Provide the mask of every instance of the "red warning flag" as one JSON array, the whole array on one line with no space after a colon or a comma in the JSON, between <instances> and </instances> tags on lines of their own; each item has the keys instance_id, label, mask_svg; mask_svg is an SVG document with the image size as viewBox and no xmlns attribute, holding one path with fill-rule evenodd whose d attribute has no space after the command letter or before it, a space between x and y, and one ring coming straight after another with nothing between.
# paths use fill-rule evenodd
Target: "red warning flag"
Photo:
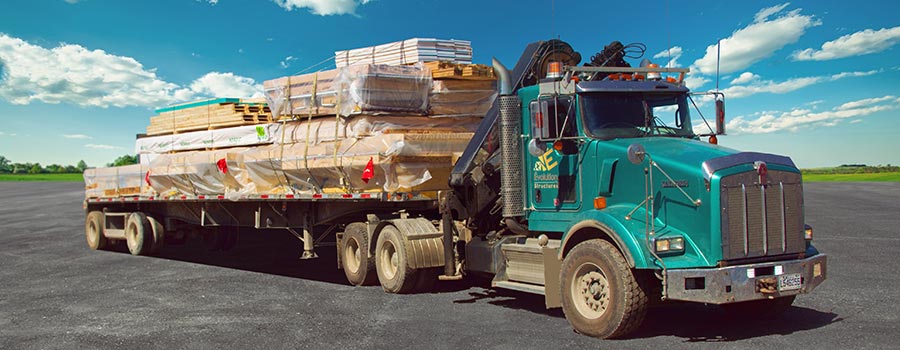
<instances>
[{"instance_id":1,"label":"red warning flag","mask_svg":"<svg viewBox=\"0 0 900 350\"><path fill-rule=\"evenodd\" d=\"M374 179L374 166L373 159L371 156L362 173L361 178L365 183L368 183L373 177Z\"/></svg>"},{"instance_id":2,"label":"red warning flag","mask_svg":"<svg viewBox=\"0 0 900 350\"><path fill-rule=\"evenodd\" d=\"M219 159L216 163L218 170L224 174L227 173L228 168L226 160L223 158L221 159Z\"/></svg>"},{"instance_id":3,"label":"red warning flag","mask_svg":"<svg viewBox=\"0 0 900 350\"><path fill-rule=\"evenodd\" d=\"M149 169L146 173L145 177L144 179L148 186L152 186L150 179L150 173Z\"/></svg>"}]
</instances>

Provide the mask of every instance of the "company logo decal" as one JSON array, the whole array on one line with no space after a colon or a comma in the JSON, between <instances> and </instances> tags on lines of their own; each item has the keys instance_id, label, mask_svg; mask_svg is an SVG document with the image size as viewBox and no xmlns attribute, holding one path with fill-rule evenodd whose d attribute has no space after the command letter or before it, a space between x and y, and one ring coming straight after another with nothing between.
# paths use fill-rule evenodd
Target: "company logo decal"
<instances>
[{"instance_id":1,"label":"company logo decal","mask_svg":"<svg viewBox=\"0 0 900 350\"><path fill-rule=\"evenodd\" d=\"M553 159L553 149L551 148L541 155L535 163L534 168L535 171L547 171L551 170L555 168L559 165L558 161Z\"/></svg>"}]
</instances>

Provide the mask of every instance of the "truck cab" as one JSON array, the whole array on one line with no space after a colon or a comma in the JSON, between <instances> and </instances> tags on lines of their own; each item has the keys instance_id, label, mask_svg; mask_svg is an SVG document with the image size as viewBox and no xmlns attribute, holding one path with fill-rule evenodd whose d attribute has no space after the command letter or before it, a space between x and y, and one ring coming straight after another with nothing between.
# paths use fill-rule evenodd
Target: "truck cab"
<instances>
[{"instance_id":1,"label":"truck cab","mask_svg":"<svg viewBox=\"0 0 900 350\"><path fill-rule=\"evenodd\" d=\"M797 294L809 292L825 280L826 257L812 246L812 229L804 224L801 172L787 156L738 151L700 139L724 134L724 104L721 95L694 97L682 82L686 69L614 67L564 67L564 72L500 97L500 144L503 155L501 171L504 222L519 236L498 240L502 258L493 286L543 294L548 307L562 307L567 318L579 333L608 338L628 334L640 324L649 300L676 300L725 305L729 310L751 310L763 314L775 314L789 307ZM697 104L716 105L715 131L706 121ZM661 77L660 73L679 73L679 78ZM589 80L578 79L599 72L604 74Z\"/></svg>"}]
</instances>

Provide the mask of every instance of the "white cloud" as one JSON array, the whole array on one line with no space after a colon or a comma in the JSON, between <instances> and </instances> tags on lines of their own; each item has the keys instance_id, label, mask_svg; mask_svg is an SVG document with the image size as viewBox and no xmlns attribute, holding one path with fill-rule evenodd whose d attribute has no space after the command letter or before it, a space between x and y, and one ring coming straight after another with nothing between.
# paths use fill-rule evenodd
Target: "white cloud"
<instances>
[{"instance_id":1,"label":"white cloud","mask_svg":"<svg viewBox=\"0 0 900 350\"><path fill-rule=\"evenodd\" d=\"M786 8L790 3L781 4L759 10L754 17L754 23L759 23L765 21L769 17L780 12Z\"/></svg>"},{"instance_id":2,"label":"white cloud","mask_svg":"<svg viewBox=\"0 0 900 350\"><path fill-rule=\"evenodd\" d=\"M786 112L768 112L762 113L755 119L750 119L755 116L738 116L727 123L727 128L731 134L757 134L781 131L796 131L801 128L814 127L826 127L838 125L842 121L847 119L863 117L877 112L893 110L900 108L900 99L895 99L892 95L883 97L866 99L845 103L828 111L820 112L814 112L808 109L797 109ZM856 120L850 123L857 123Z\"/></svg>"},{"instance_id":3,"label":"white cloud","mask_svg":"<svg viewBox=\"0 0 900 350\"><path fill-rule=\"evenodd\" d=\"M770 57L773 53L787 45L795 42L805 33L806 29L822 23L810 15L802 15L799 8L785 13L781 11L788 5L786 4L761 9L756 15L753 23L736 31L729 37L721 40L720 74L725 74L745 69L765 58ZM707 74L715 74L717 59L717 45L713 44L707 47L705 55L693 63L694 69L700 73ZM772 19L776 14L776 18Z\"/></svg>"},{"instance_id":4,"label":"white cloud","mask_svg":"<svg viewBox=\"0 0 900 350\"><path fill-rule=\"evenodd\" d=\"M154 71L146 69L138 62L132 58L108 54L102 50L89 50L79 45L63 44L51 50L0 33L0 64L3 70L0 82L0 96L14 104L27 104L34 101L40 101L48 103L70 103L85 106L107 107L112 106L153 106L171 102L171 94L178 86L159 79Z\"/></svg>"},{"instance_id":5,"label":"white cloud","mask_svg":"<svg viewBox=\"0 0 900 350\"><path fill-rule=\"evenodd\" d=\"M288 11L295 9L308 8L310 13L321 16L334 15L342 15L346 14L355 15L356 8L360 5L365 5L372 0L272 0L279 6Z\"/></svg>"},{"instance_id":6,"label":"white cloud","mask_svg":"<svg viewBox=\"0 0 900 350\"><path fill-rule=\"evenodd\" d=\"M286 68L290 67L290 62L298 60L296 59L298 58L291 56L286 56L285 59L280 62L280 65L281 67L286 69Z\"/></svg>"},{"instance_id":7,"label":"white cloud","mask_svg":"<svg viewBox=\"0 0 900 350\"><path fill-rule=\"evenodd\" d=\"M684 80L686 86L691 90L695 90L701 87L711 80L700 75L696 74L689 73Z\"/></svg>"},{"instance_id":8,"label":"white cloud","mask_svg":"<svg viewBox=\"0 0 900 350\"><path fill-rule=\"evenodd\" d=\"M86 144L85 147L95 149L112 150L119 149L123 149L123 147L116 146L103 144Z\"/></svg>"},{"instance_id":9,"label":"white cloud","mask_svg":"<svg viewBox=\"0 0 900 350\"><path fill-rule=\"evenodd\" d=\"M209 97L262 97L262 86L256 83L253 79L236 75L232 73L211 72L196 80L190 85L190 89L193 94ZM199 96L193 96L194 99Z\"/></svg>"},{"instance_id":10,"label":"white cloud","mask_svg":"<svg viewBox=\"0 0 900 350\"><path fill-rule=\"evenodd\" d=\"M192 99L202 95L237 97L261 96L261 87L252 79L229 73L211 72L196 80L187 87L166 81L157 76L155 69L148 69L132 57L114 55L101 50L90 50L79 45L65 44L49 49L0 33L0 99L4 99L13 104L25 105L35 102L54 104L65 103L87 107L124 107L133 106L156 107Z\"/></svg>"},{"instance_id":11,"label":"white cloud","mask_svg":"<svg viewBox=\"0 0 900 350\"><path fill-rule=\"evenodd\" d=\"M857 77L871 75L877 73L877 70L862 72L844 72L828 76L818 76L794 78L779 82L768 80L761 80L757 79L752 81L747 85L733 85L723 90L727 97L732 98L737 98L744 97L760 93L765 93L782 94L797 90L808 86L824 82L834 81L849 77Z\"/></svg>"},{"instance_id":12,"label":"white cloud","mask_svg":"<svg viewBox=\"0 0 900 350\"><path fill-rule=\"evenodd\" d=\"M87 135L81 134L66 134L62 135L64 138L73 139L93 139L93 138Z\"/></svg>"},{"instance_id":13,"label":"white cloud","mask_svg":"<svg viewBox=\"0 0 900 350\"><path fill-rule=\"evenodd\" d=\"M680 46L674 46L666 50L661 51L653 56L654 59L663 58L669 59L668 63L662 66L671 68L678 67L678 63L677 60L682 56L683 50Z\"/></svg>"},{"instance_id":14,"label":"white cloud","mask_svg":"<svg viewBox=\"0 0 900 350\"><path fill-rule=\"evenodd\" d=\"M741 73L738 77L731 81L731 85L743 84L759 80L760 76L751 72L743 72L745 73Z\"/></svg>"},{"instance_id":15,"label":"white cloud","mask_svg":"<svg viewBox=\"0 0 900 350\"><path fill-rule=\"evenodd\" d=\"M809 48L803 50L795 51L791 56L792 59L800 61L814 60L819 61L829 60L875 53L883 51L900 42L900 26L887 29L886 27L876 31L869 29L842 36L834 40L823 43L820 50Z\"/></svg>"},{"instance_id":16,"label":"white cloud","mask_svg":"<svg viewBox=\"0 0 900 350\"><path fill-rule=\"evenodd\" d=\"M877 104L883 102L889 101L896 98L895 96L887 95L886 96L859 100L845 103L837 107L836 106L836 110L845 110L862 108L870 105Z\"/></svg>"},{"instance_id":17,"label":"white cloud","mask_svg":"<svg viewBox=\"0 0 900 350\"><path fill-rule=\"evenodd\" d=\"M831 76L831 80L836 80L841 79L847 77L860 77L872 75L880 72L883 70L871 70L869 71L863 71L845 72L839 73Z\"/></svg>"}]
</instances>

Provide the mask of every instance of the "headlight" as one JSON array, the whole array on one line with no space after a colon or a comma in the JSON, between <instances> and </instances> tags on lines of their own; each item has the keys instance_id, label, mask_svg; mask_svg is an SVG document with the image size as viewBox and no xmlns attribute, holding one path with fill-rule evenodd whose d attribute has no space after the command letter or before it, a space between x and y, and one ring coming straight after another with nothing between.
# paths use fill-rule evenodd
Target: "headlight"
<instances>
[{"instance_id":1,"label":"headlight","mask_svg":"<svg viewBox=\"0 0 900 350\"><path fill-rule=\"evenodd\" d=\"M669 253L684 252L684 241L683 237L677 236L679 237L673 237L659 238L655 240L655 249L656 253Z\"/></svg>"},{"instance_id":2,"label":"headlight","mask_svg":"<svg viewBox=\"0 0 900 350\"><path fill-rule=\"evenodd\" d=\"M804 225L804 237L806 241L811 241L813 238L813 228L809 225Z\"/></svg>"}]
</instances>

